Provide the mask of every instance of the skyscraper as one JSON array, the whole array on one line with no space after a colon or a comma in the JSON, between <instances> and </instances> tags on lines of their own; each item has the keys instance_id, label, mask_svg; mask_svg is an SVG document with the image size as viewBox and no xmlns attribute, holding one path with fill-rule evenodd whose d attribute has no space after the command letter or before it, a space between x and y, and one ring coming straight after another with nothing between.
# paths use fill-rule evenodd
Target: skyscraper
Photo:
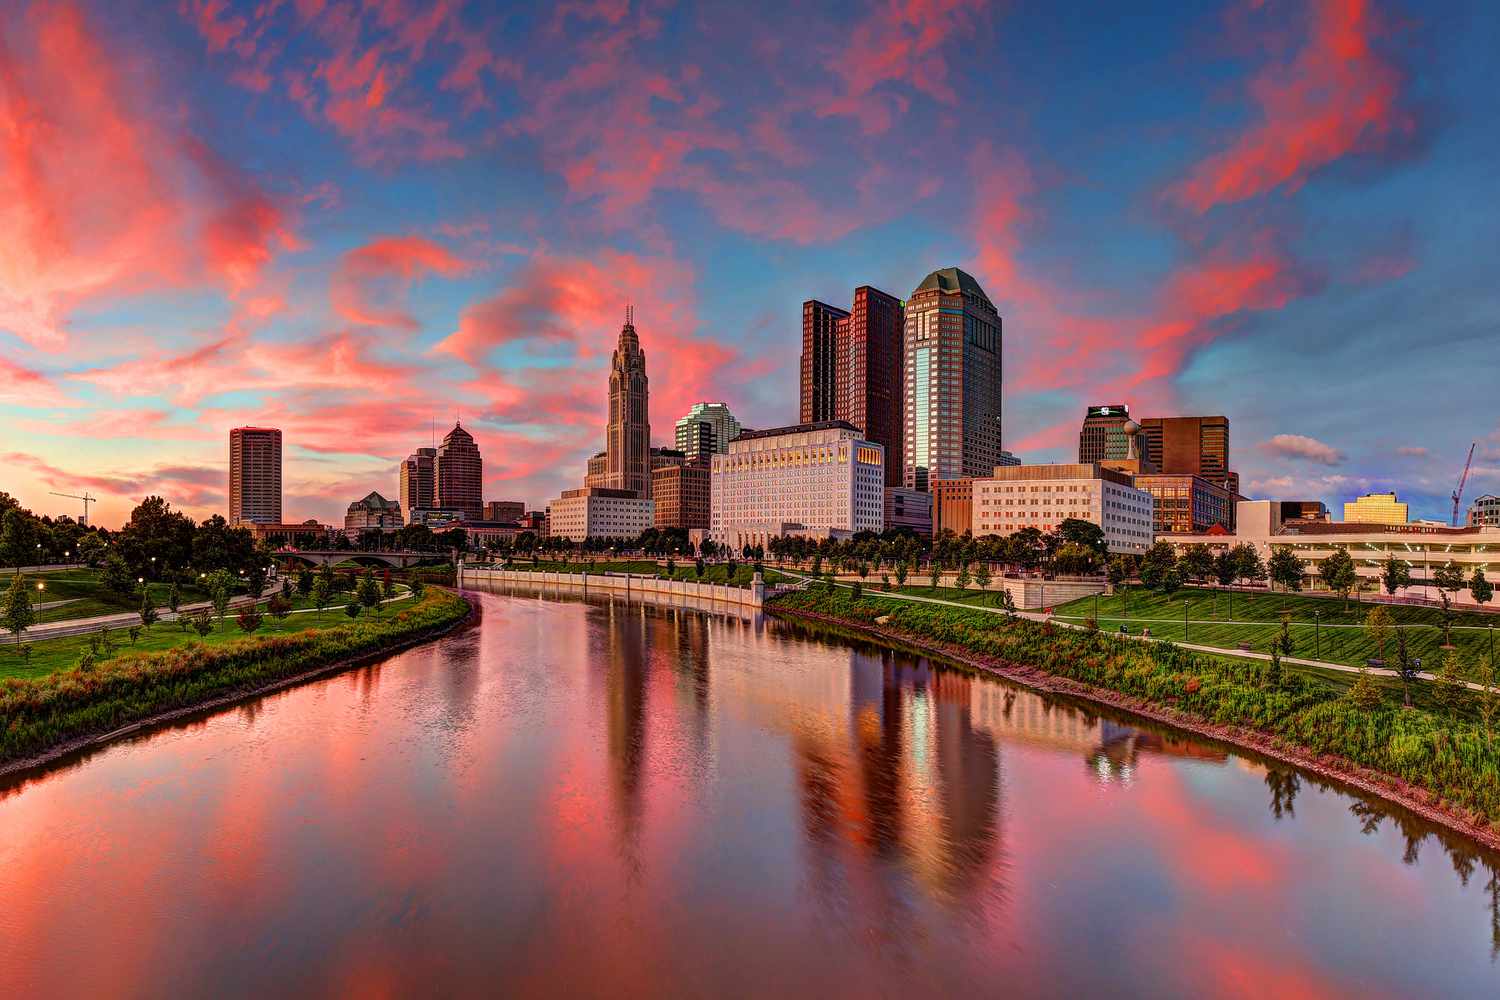
<instances>
[{"instance_id":1,"label":"skyscraper","mask_svg":"<svg viewBox=\"0 0 1500 1000\"><path fill-rule=\"evenodd\" d=\"M1224 415L1178 417L1150 417L1140 420L1140 438L1144 458L1165 474L1193 474L1218 485L1234 494L1239 494L1239 476L1230 470L1229 421Z\"/></svg>"},{"instance_id":2,"label":"skyscraper","mask_svg":"<svg viewBox=\"0 0 1500 1000\"><path fill-rule=\"evenodd\" d=\"M850 312L811 299L803 304L803 343L801 389L801 417L804 422L839 419L851 423L870 440L883 444L889 461L886 468L887 486L902 483L901 455L903 399L902 382L903 304L899 299L865 284L855 289Z\"/></svg>"},{"instance_id":3,"label":"skyscraper","mask_svg":"<svg viewBox=\"0 0 1500 1000\"><path fill-rule=\"evenodd\" d=\"M280 524L282 520L282 433L278 428L240 427L230 430L229 523L236 526L250 524Z\"/></svg>"},{"instance_id":4,"label":"skyscraper","mask_svg":"<svg viewBox=\"0 0 1500 1000\"><path fill-rule=\"evenodd\" d=\"M800 386L800 419L803 424L836 419L839 398L838 377L839 357L846 352L842 343L847 336L847 324L850 314L846 311L816 300L809 300L803 303L803 332Z\"/></svg>"},{"instance_id":5,"label":"skyscraper","mask_svg":"<svg viewBox=\"0 0 1500 1000\"><path fill-rule=\"evenodd\" d=\"M927 491L933 481L991 476L1002 455L1002 322L997 310L974 278L956 267L931 272L915 289L905 306L903 485Z\"/></svg>"},{"instance_id":6,"label":"skyscraper","mask_svg":"<svg viewBox=\"0 0 1500 1000\"><path fill-rule=\"evenodd\" d=\"M729 442L740 433L741 425L724 403L699 402L692 405L688 413L675 423L675 448L685 453L691 461L702 458L705 462L712 453L727 454ZM705 452L703 430L705 426L711 430L710 446Z\"/></svg>"},{"instance_id":7,"label":"skyscraper","mask_svg":"<svg viewBox=\"0 0 1500 1000\"><path fill-rule=\"evenodd\" d=\"M400 491L399 500L409 522L416 521L416 511L432 509L437 506L435 495L435 462L437 451L434 447L419 448L402 462L400 473Z\"/></svg>"},{"instance_id":8,"label":"skyscraper","mask_svg":"<svg viewBox=\"0 0 1500 1000\"><path fill-rule=\"evenodd\" d=\"M457 423L444 438L436 453L434 461L434 476L436 507L462 512L465 518L476 520L483 519L483 470L481 454L472 436Z\"/></svg>"},{"instance_id":9,"label":"skyscraper","mask_svg":"<svg viewBox=\"0 0 1500 1000\"><path fill-rule=\"evenodd\" d=\"M1089 406L1079 434L1078 463L1100 463L1106 460L1125 460L1130 458L1128 437L1124 431L1124 426L1131 421L1127 405Z\"/></svg>"},{"instance_id":10,"label":"skyscraper","mask_svg":"<svg viewBox=\"0 0 1500 1000\"><path fill-rule=\"evenodd\" d=\"M904 308L900 299L865 284L855 290L844 348L845 363L840 366L842 404L837 418L846 420L862 431L867 439L881 444L888 459L885 472L887 486L901 486L904 472L896 458L903 451L903 387L902 383Z\"/></svg>"},{"instance_id":11,"label":"skyscraper","mask_svg":"<svg viewBox=\"0 0 1500 1000\"><path fill-rule=\"evenodd\" d=\"M617 347L613 354L609 382L609 419L606 431L605 487L631 491L638 497L649 499L651 494L649 395L645 355L640 346L631 311L627 306L626 320L619 335Z\"/></svg>"}]
</instances>

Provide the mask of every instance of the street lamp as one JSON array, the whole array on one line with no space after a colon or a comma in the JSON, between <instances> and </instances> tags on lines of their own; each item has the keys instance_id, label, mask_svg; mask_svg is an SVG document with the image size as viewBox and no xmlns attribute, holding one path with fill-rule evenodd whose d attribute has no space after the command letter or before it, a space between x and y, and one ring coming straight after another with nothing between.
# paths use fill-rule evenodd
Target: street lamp
<instances>
[{"instance_id":1,"label":"street lamp","mask_svg":"<svg viewBox=\"0 0 1500 1000\"><path fill-rule=\"evenodd\" d=\"M1183 603L1184 605L1184 643L1188 642L1189 632L1189 602L1185 599Z\"/></svg>"},{"instance_id":2,"label":"street lamp","mask_svg":"<svg viewBox=\"0 0 1500 1000\"><path fill-rule=\"evenodd\" d=\"M1321 659L1320 648L1320 622L1321 612L1315 609L1315 659Z\"/></svg>"},{"instance_id":3,"label":"street lamp","mask_svg":"<svg viewBox=\"0 0 1500 1000\"><path fill-rule=\"evenodd\" d=\"M45 591L45 581L38 581L36 587L37 591Z\"/></svg>"}]
</instances>

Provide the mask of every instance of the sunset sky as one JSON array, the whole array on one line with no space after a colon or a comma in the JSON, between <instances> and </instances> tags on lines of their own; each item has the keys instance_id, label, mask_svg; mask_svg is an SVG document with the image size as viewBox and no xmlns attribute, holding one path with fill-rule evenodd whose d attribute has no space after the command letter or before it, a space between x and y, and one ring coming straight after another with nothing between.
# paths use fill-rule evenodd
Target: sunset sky
<instances>
[{"instance_id":1,"label":"sunset sky","mask_svg":"<svg viewBox=\"0 0 1500 1000\"><path fill-rule=\"evenodd\" d=\"M696 400L725 400L749 427L795 422L801 301L846 303L863 282L903 297L933 268L959 265L979 278L1005 319L1005 446L1031 462L1072 459L1085 405L1126 402L1136 414L1226 413L1247 494L1340 501L1371 488L1399 490L1418 516L1443 517L1470 441L1480 442L1466 498L1500 490L1500 153L1499 4L1336 1L1095 5L906 0L870 4L575 2L506 5L414 0L193 0L7 3L0 24L0 487L40 513L77 513L49 490L100 495L95 519L112 527L151 492L200 517L225 510L228 428L263 423L285 430L285 517L341 523L344 507L372 489L396 497L398 460L461 416L485 455L486 497L540 504L581 481L585 457L602 447L608 358L629 301L648 360L654 440L670 444L673 422Z\"/></svg>"}]
</instances>

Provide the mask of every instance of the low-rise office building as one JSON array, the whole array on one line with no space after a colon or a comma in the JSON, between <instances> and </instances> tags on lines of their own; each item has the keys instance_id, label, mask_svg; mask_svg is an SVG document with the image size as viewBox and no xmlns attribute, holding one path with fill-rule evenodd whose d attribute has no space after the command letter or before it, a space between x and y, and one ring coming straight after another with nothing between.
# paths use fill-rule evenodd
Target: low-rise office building
<instances>
[{"instance_id":1,"label":"low-rise office building","mask_svg":"<svg viewBox=\"0 0 1500 1000\"><path fill-rule=\"evenodd\" d=\"M1290 549L1304 565L1304 586L1312 591L1321 588L1318 575L1322 562L1338 550L1349 553L1363 586L1378 592L1387 558L1394 557L1409 563L1413 586L1400 590L1396 596L1438 600L1440 595L1432 582L1434 572L1450 559L1458 565L1467 580L1476 568L1483 569L1492 582L1500 575L1500 527L1486 526L1451 527L1438 525L1351 523L1347 522L1283 521L1277 500L1239 501L1236 517L1237 529L1234 534L1168 535L1160 538L1181 551L1200 543L1217 552L1241 543L1253 545L1264 561L1278 548ZM1450 596L1457 604L1473 603L1467 589Z\"/></svg>"},{"instance_id":2,"label":"low-rise office building","mask_svg":"<svg viewBox=\"0 0 1500 1000\"><path fill-rule=\"evenodd\" d=\"M973 530L973 478L960 478L945 480L935 480L931 482L933 532L935 536L949 530L958 536Z\"/></svg>"},{"instance_id":3,"label":"low-rise office building","mask_svg":"<svg viewBox=\"0 0 1500 1000\"><path fill-rule=\"evenodd\" d=\"M1475 500L1470 506L1467 521L1470 526L1500 526L1500 497L1493 495L1484 495Z\"/></svg>"},{"instance_id":4,"label":"low-rise office building","mask_svg":"<svg viewBox=\"0 0 1500 1000\"><path fill-rule=\"evenodd\" d=\"M1228 531L1234 531L1235 496L1222 486L1197 475L1183 474L1138 474L1133 477L1135 486L1150 493L1154 499L1154 532L1158 535L1178 533L1191 534L1207 532L1217 525Z\"/></svg>"},{"instance_id":5,"label":"low-rise office building","mask_svg":"<svg viewBox=\"0 0 1500 1000\"><path fill-rule=\"evenodd\" d=\"M1396 492L1366 494L1344 504L1344 521L1349 523L1398 525L1407 523L1409 519L1408 504L1398 501Z\"/></svg>"},{"instance_id":6,"label":"low-rise office building","mask_svg":"<svg viewBox=\"0 0 1500 1000\"><path fill-rule=\"evenodd\" d=\"M495 522L517 522L522 518L525 512L525 504L521 501L489 501L485 503L483 520Z\"/></svg>"},{"instance_id":7,"label":"low-rise office building","mask_svg":"<svg viewBox=\"0 0 1500 1000\"><path fill-rule=\"evenodd\" d=\"M385 499L379 492L372 491L363 498L351 504L347 507L343 533L353 541L366 531L394 532L404 525L399 501Z\"/></svg>"},{"instance_id":8,"label":"low-rise office building","mask_svg":"<svg viewBox=\"0 0 1500 1000\"><path fill-rule=\"evenodd\" d=\"M879 443L868 441L847 421L831 420L758 431L743 431L729 445L728 453L713 456L711 471L711 538L738 551L745 545L763 546L776 535L866 531L881 532L884 522L884 451Z\"/></svg>"},{"instance_id":9,"label":"low-rise office building","mask_svg":"<svg viewBox=\"0 0 1500 1000\"><path fill-rule=\"evenodd\" d=\"M991 477L973 479L973 535L1009 535L1023 528L1033 527L1046 532L1056 531L1064 519L1079 519L1098 524L1104 531L1106 544L1111 553L1143 553L1153 543L1153 499L1151 494L1133 485L1130 476L1092 462L995 468Z\"/></svg>"},{"instance_id":10,"label":"low-rise office building","mask_svg":"<svg viewBox=\"0 0 1500 1000\"><path fill-rule=\"evenodd\" d=\"M596 538L615 538L633 540L654 524L654 505L652 499L639 497L631 490L595 487L565 491L549 505L549 530L551 535L574 541Z\"/></svg>"},{"instance_id":11,"label":"low-rise office building","mask_svg":"<svg viewBox=\"0 0 1500 1000\"><path fill-rule=\"evenodd\" d=\"M884 520L885 530L908 528L920 535L931 535L933 531L933 494L900 487L887 487L885 491L885 505Z\"/></svg>"},{"instance_id":12,"label":"low-rise office building","mask_svg":"<svg viewBox=\"0 0 1500 1000\"><path fill-rule=\"evenodd\" d=\"M655 527L660 528L708 529L710 521L711 475L707 461L711 453L703 453L703 460L656 466L651 472ZM711 427L707 424L700 423L694 427Z\"/></svg>"}]
</instances>

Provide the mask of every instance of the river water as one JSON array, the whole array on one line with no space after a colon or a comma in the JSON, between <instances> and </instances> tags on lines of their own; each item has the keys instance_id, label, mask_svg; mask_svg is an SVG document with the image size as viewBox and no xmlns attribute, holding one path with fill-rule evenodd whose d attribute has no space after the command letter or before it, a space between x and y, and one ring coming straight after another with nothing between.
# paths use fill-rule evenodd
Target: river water
<instances>
[{"instance_id":1,"label":"river water","mask_svg":"<svg viewBox=\"0 0 1500 1000\"><path fill-rule=\"evenodd\" d=\"M482 623L426 647L108 747L0 791L0 996L236 995L903 996L920 995L1321 997L1497 996L1495 860L1392 811L1199 740L1039 697L1020 688L769 620L634 603L495 593L481 596Z\"/></svg>"}]
</instances>

